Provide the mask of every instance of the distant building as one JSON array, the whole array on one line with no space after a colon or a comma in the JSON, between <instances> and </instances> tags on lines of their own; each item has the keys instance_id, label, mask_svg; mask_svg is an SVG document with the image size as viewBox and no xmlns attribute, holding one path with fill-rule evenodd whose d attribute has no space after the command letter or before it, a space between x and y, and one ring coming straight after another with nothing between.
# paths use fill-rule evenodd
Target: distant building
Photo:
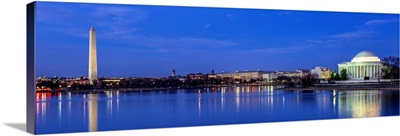
<instances>
[{"instance_id":1,"label":"distant building","mask_svg":"<svg viewBox=\"0 0 400 136\"><path fill-rule=\"evenodd\" d=\"M206 75L209 77L207 78L215 78L215 80L218 76L214 73L214 70L212 70L211 74Z\"/></svg>"},{"instance_id":2,"label":"distant building","mask_svg":"<svg viewBox=\"0 0 400 136\"><path fill-rule=\"evenodd\" d=\"M255 71L251 71L245 70L247 71L238 71L230 73L225 73L225 72L217 74L217 76L221 77L222 78L228 78L239 79L247 81L250 81L251 79L255 80L264 78L263 77L263 73L265 72L259 70Z\"/></svg>"},{"instance_id":3,"label":"distant building","mask_svg":"<svg viewBox=\"0 0 400 136\"><path fill-rule=\"evenodd\" d=\"M195 74L191 73L192 74L189 74L185 77L188 79L204 79L208 77L204 74L200 73Z\"/></svg>"},{"instance_id":4,"label":"distant building","mask_svg":"<svg viewBox=\"0 0 400 136\"><path fill-rule=\"evenodd\" d=\"M49 91L53 90L50 87L51 85L52 84L56 84L58 88L58 90L61 90L65 88L63 87L69 88L73 85L89 85L90 83L89 79L86 77L73 77L75 78L69 77L55 77L57 76L52 77L48 77L44 76L46 77L40 77L36 79L36 90L39 91Z\"/></svg>"},{"instance_id":5,"label":"distant building","mask_svg":"<svg viewBox=\"0 0 400 136\"><path fill-rule=\"evenodd\" d=\"M364 79L364 77L369 77L372 79L377 79L382 76L380 71L382 67L382 63L378 57L376 55L371 52L367 51L363 51L359 53L350 61L352 62L345 62L338 64L339 74L341 70L346 69L348 77L348 78L359 79Z\"/></svg>"},{"instance_id":6,"label":"distant building","mask_svg":"<svg viewBox=\"0 0 400 136\"><path fill-rule=\"evenodd\" d=\"M195 74L193 73L191 73L185 76L187 77L185 78L190 79L195 79Z\"/></svg>"},{"instance_id":7,"label":"distant building","mask_svg":"<svg viewBox=\"0 0 400 136\"><path fill-rule=\"evenodd\" d=\"M74 84L85 85L90 84L90 82L88 78L84 77L75 77L73 78L70 77L66 78L61 78L65 83L67 86L68 87L69 87Z\"/></svg>"},{"instance_id":8,"label":"distant building","mask_svg":"<svg viewBox=\"0 0 400 136\"><path fill-rule=\"evenodd\" d=\"M206 75L201 73L197 73L196 75L195 73L195 79L205 79L207 76Z\"/></svg>"},{"instance_id":9,"label":"distant building","mask_svg":"<svg viewBox=\"0 0 400 136\"><path fill-rule=\"evenodd\" d=\"M310 70L308 69L297 69L296 71L297 75L295 76L303 77L310 74Z\"/></svg>"},{"instance_id":10,"label":"distant building","mask_svg":"<svg viewBox=\"0 0 400 136\"><path fill-rule=\"evenodd\" d=\"M121 81L125 79L123 78L101 78L100 81L101 83L107 86L111 86L120 85Z\"/></svg>"},{"instance_id":11,"label":"distant building","mask_svg":"<svg viewBox=\"0 0 400 136\"><path fill-rule=\"evenodd\" d=\"M279 77L279 76L294 77L302 77L310 73L309 70L301 69L299 69L295 71L279 71L275 72L275 78Z\"/></svg>"},{"instance_id":12,"label":"distant building","mask_svg":"<svg viewBox=\"0 0 400 136\"><path fill-rule=\"evenodd\" d=\"M266 84L268 82L272 82L275 80L273 79L278 79L278 77L283 76L291 78L296 77L302 77L310 74L310 71L307 69L299 69L295 71L265 71L262 75L263 80Z\"/></svg>"},{"instance_id":13,"label":"distant building","mask_svg":"<svg viewBox=\"0 0 400 136\"><path fill-rule=\"evenodd\" d=\"M295 71L263 71L259 70L253 71L245 70L247 71L226 72L220 73L216 75L221 78L226 78L239 79L247 81L254 80L262 80L265 82L269 82L279 77L279 76L294 77L302 77L308 74L310 74L310 71L306 69L299 69Z\"/></svg>"},{"instance_id":14,"label":"distant building","mask_svg":"<svg viewBox=\"0 0 400 136\"><path fill-rule=\"evenodd\" d=\"M186 82L187 78L186 80L186 77L182 76L178 76L178 78L177 78L179 81Z\"/></svg>"},{"instance_id":15,"label":"distant building","mask_svg":"<svg viewBox=\"0 0 400 136\"><path fill-rule=\"evenodd\" d=\"M176 78L176 73L174 68L172 71L172 75L171 76L172 78Z\"/></svg>"},{"instance_id":16,"label":"distant building","mask_svg":"<svg viewBox=\"0 0 400 136\"><path fill-rule=\"evenodd\" d=\"M317 66L319 67L315 67L315 69L311 69L311 75L313 78L322 79L330 79L331 71L329 68L323 67Z\"/></svg>"},{"instance_id":17,"label":"distant building","mask_svg":"<svg viewBox=\"0 0 400 136\"><path fill-rule=\"evenodd\" d=\"M282 75L283 74L281 74L277 72L264 72L262 76L263 80L266 82L271 82L272 80L277 78Z\"/></svg>"}]
</instances>

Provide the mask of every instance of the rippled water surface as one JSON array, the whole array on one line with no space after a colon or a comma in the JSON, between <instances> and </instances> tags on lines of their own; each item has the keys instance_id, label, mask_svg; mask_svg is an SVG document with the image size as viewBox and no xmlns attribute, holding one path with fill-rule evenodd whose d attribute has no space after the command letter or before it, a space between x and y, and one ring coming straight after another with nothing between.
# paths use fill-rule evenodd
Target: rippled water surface
<instances>
[{"instance_id":1,"label":"rippled water surface","mask_svg":"<svg viewBox=\"0 0 400 136\"><path fill-rule=\"evenodd\" d=\"M36 114L37 133L83 132L88 131L95 131L150 128L227 124L304 120L368 117L389 116L395 116L399 115L399 91L367 90L336 91L332 90L304 91L295 91L275 90L270 86L247 86L245 87L231 87L196 89L185 89L165 91L132 92L114 91L108 91L100 93L37 93Z\"/></svg>"}]
</instances>

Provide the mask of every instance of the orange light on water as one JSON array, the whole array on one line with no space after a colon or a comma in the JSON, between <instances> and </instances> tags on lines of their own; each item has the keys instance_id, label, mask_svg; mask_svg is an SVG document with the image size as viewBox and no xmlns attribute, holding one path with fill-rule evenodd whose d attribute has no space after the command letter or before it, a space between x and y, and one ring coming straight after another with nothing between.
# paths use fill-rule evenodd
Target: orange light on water
<instances>
[{"instance_id":1,"label":"orange light on water","mask_svg":"<svg viewBox=\"0 0 400 136\"><path fill-rule=\"evenodd\" d=\"M42 95L40 94L42 93L36 93L36 100L39 101Z\"/></svg>"}]
</instances>

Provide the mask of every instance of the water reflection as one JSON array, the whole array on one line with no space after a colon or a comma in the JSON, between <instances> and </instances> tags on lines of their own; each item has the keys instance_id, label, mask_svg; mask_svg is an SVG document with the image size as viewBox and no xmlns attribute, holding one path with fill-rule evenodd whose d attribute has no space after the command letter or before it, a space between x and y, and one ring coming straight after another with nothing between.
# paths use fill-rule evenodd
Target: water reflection
<instances>
[{"instance_id":1,"label":"water reflection","mask_svg":"<svg viewBox=\"0 0 400 136\"><path fill-rule=\"evenodd\" d=\"M113 92L111 91L107 91L106 93L105 91L107 98L107 113L111 115L112 115L113 109Z\"/></svg>"},{"instance_id":2,"label":"water reflection","mask_svg":"<svg viewBox=\"0 0 400 136\"><path fill-rule=\"evenodd\" d=\"M116 102L117 108L116 106L117 110L116 108L118 114L119 108L119 95L120 95L119 91L116 91Z\"/></svg>"},{"instance_id":3,"label":"water reflection","mask_svg":"<svg viewBox=\"0 0 400 136\"><path fill-rule=\"evenodd\" d=\"M59 124L61 123L62 115L62 94L60 93L58 93L58 119L60 123Z\"/></svg>"},{"instance_id":4,"label":"water reflection","mask_svg":"<svg viewBox=\"0 0 400 136\"><path fill-rule=\"evenodd\" d=\"M337 99L335 98L337 98L337 94L336 90L333 90L333 100L332 101L333 105L335 108L334 107L335 111L334 111L336 114L336 103Z\"/></svg>"},{"instance_id":5,"label":"water reflection","mask_svg":"<svg viewBox=\"0 0 400 136\"><path fill-rule=\"evenodd\" d=\"M55 94L47 93L37 93L36 112L38 133L81 131L92 131L160 127L193 125L262 122L296 120L325 119L367 117L371 117L393 115L399 115L398 91L362 90L358 91L328 90L311 91L279 90L271 86L248 86L240 87L226 87L203 89L185 89L165 91L129 92L117 91L110 91L102 93L59 93Z\"/></svg>"},{"instance_id":6,"label":"water reflection","mask_svg":"<svg viewBox=\"0 0 400 136\"><path fill-rule=\"evenodd\" d=\"M223 111L225 103L225 95L226 87L222 87L220 91L221 91L221 97L220 95L221 103L221 110Z\"/></svg>"},{"instance_id":7,"label":"water reflection","mask_svg":"<svg viewBox=\"0 0 400 136\"><path fill-rule=\"evenodd\" d=\"M236 112L239 112L240 110L240 89L241 91L240 87L236 87L236 94L235 92L236 96Z\"/></svg>"},{"instance_id":8,"label":"water reflection","mask_svg":"<svg viewBox=\"0 0 400 136\"><path fill-rule=\"evenodd\" d=\"M374 90L363 91L361 90L356 90L358 91L353 91L341 92L339 98L339 117L351 117L355 118L366 117L373 117L380 116L381 114L382 95L382 91Z\"/></svg>"},{"instance_id":9,"label":"water reflection","mask_svg":"<svg viewBox=\"0 0 400 136\"><path fill-rule=\"evenodd\" d=\"M201 91L202 90L198 89L198 95L197 100L198 106L197 104L198 108L198 115L200 119L201 111Z\"/></svg>"},{"instance_id":10,"label":"water reflection","mask_svg":"<svg viewBox=\"0 0 400 136\"><path fill-rule=\"evenodd\" d=\"M89 119L89 131L97 131L98 123L98 104L97 106L98 102L98 94L90 94L88 95L89 99L88 105Z\"/></svg>"},{"instance_id":11,"label":"water reflection","mask_svg":"<svg viewBox=\"0 0 400 136\"><path fill-rule=\"evenodd\" d=\"M68 107L68 112L69 118L71 118L71 114L72 110L71 112L72 108L71 110L72 106L72 97L71 92L69 92L67 93Z\"/></svg>"}]
</instances>

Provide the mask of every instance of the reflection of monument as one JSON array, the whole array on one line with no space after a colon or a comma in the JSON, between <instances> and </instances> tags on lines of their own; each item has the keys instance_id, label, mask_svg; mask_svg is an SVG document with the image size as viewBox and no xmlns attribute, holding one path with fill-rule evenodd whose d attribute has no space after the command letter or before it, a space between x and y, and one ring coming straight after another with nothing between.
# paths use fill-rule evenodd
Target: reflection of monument
<instances>
[{"instance_id":1,"label":"reflection of monument","mask_svg":"<svg viewBox=\"0 0 400 136\"><path fill-rule=\"evenodd\" d=\"M364 79L364 77L369 77L373 79L377 79L378 78L380 74L380 70L382 67L382 63L378 57L374 54L371 52L367 51L363 51L359 53L350 61L352 62L345 62L338 64L339 70L339 74L341 70L346 69L349 78L362 79Z\"/></svg>"},{"instance_id":2,"label":"reflection of monument","mask_svg":"<svg viewBox=\"0 0 400 136\"><path fill-rule=\"evenodd\" d=\"M373 90L370 90L366 91L349 91L345 92L345 94L341 93L338 98L338 103L339 117L343 118L347 118L349 117L353 118L366 117L375 117L380 116L381 107L382 103L382 95L381 91Z\"/></svg>"},{"instance_id":3,"label":"reflection of monument","mask_svg":"<svg viewBox=\"0 0 400 136\"><path fill-rule=\"evenodd\" d=\"M92 26L89 33L89 67L88 78L90 82L90 84L93 84L93 81L97 80L97 62L96 45L96 33L94 27Z\"/></svg>"},{"instance_id":4,"label":"reflection of monument","mask_svg":"<svg viewBox=\"0 0 400 136\"><path fill-rule=\"evenodd\" d=\"M89 121L89 130L90 132L95 131L97 131L97 114L98 116L97 110L98 112L97 107L97 96L98 98L97 94L88 94L89 99L88 108L89 112L88 110L89 118L88 117Z\"/></svg>"}]
</instances>

